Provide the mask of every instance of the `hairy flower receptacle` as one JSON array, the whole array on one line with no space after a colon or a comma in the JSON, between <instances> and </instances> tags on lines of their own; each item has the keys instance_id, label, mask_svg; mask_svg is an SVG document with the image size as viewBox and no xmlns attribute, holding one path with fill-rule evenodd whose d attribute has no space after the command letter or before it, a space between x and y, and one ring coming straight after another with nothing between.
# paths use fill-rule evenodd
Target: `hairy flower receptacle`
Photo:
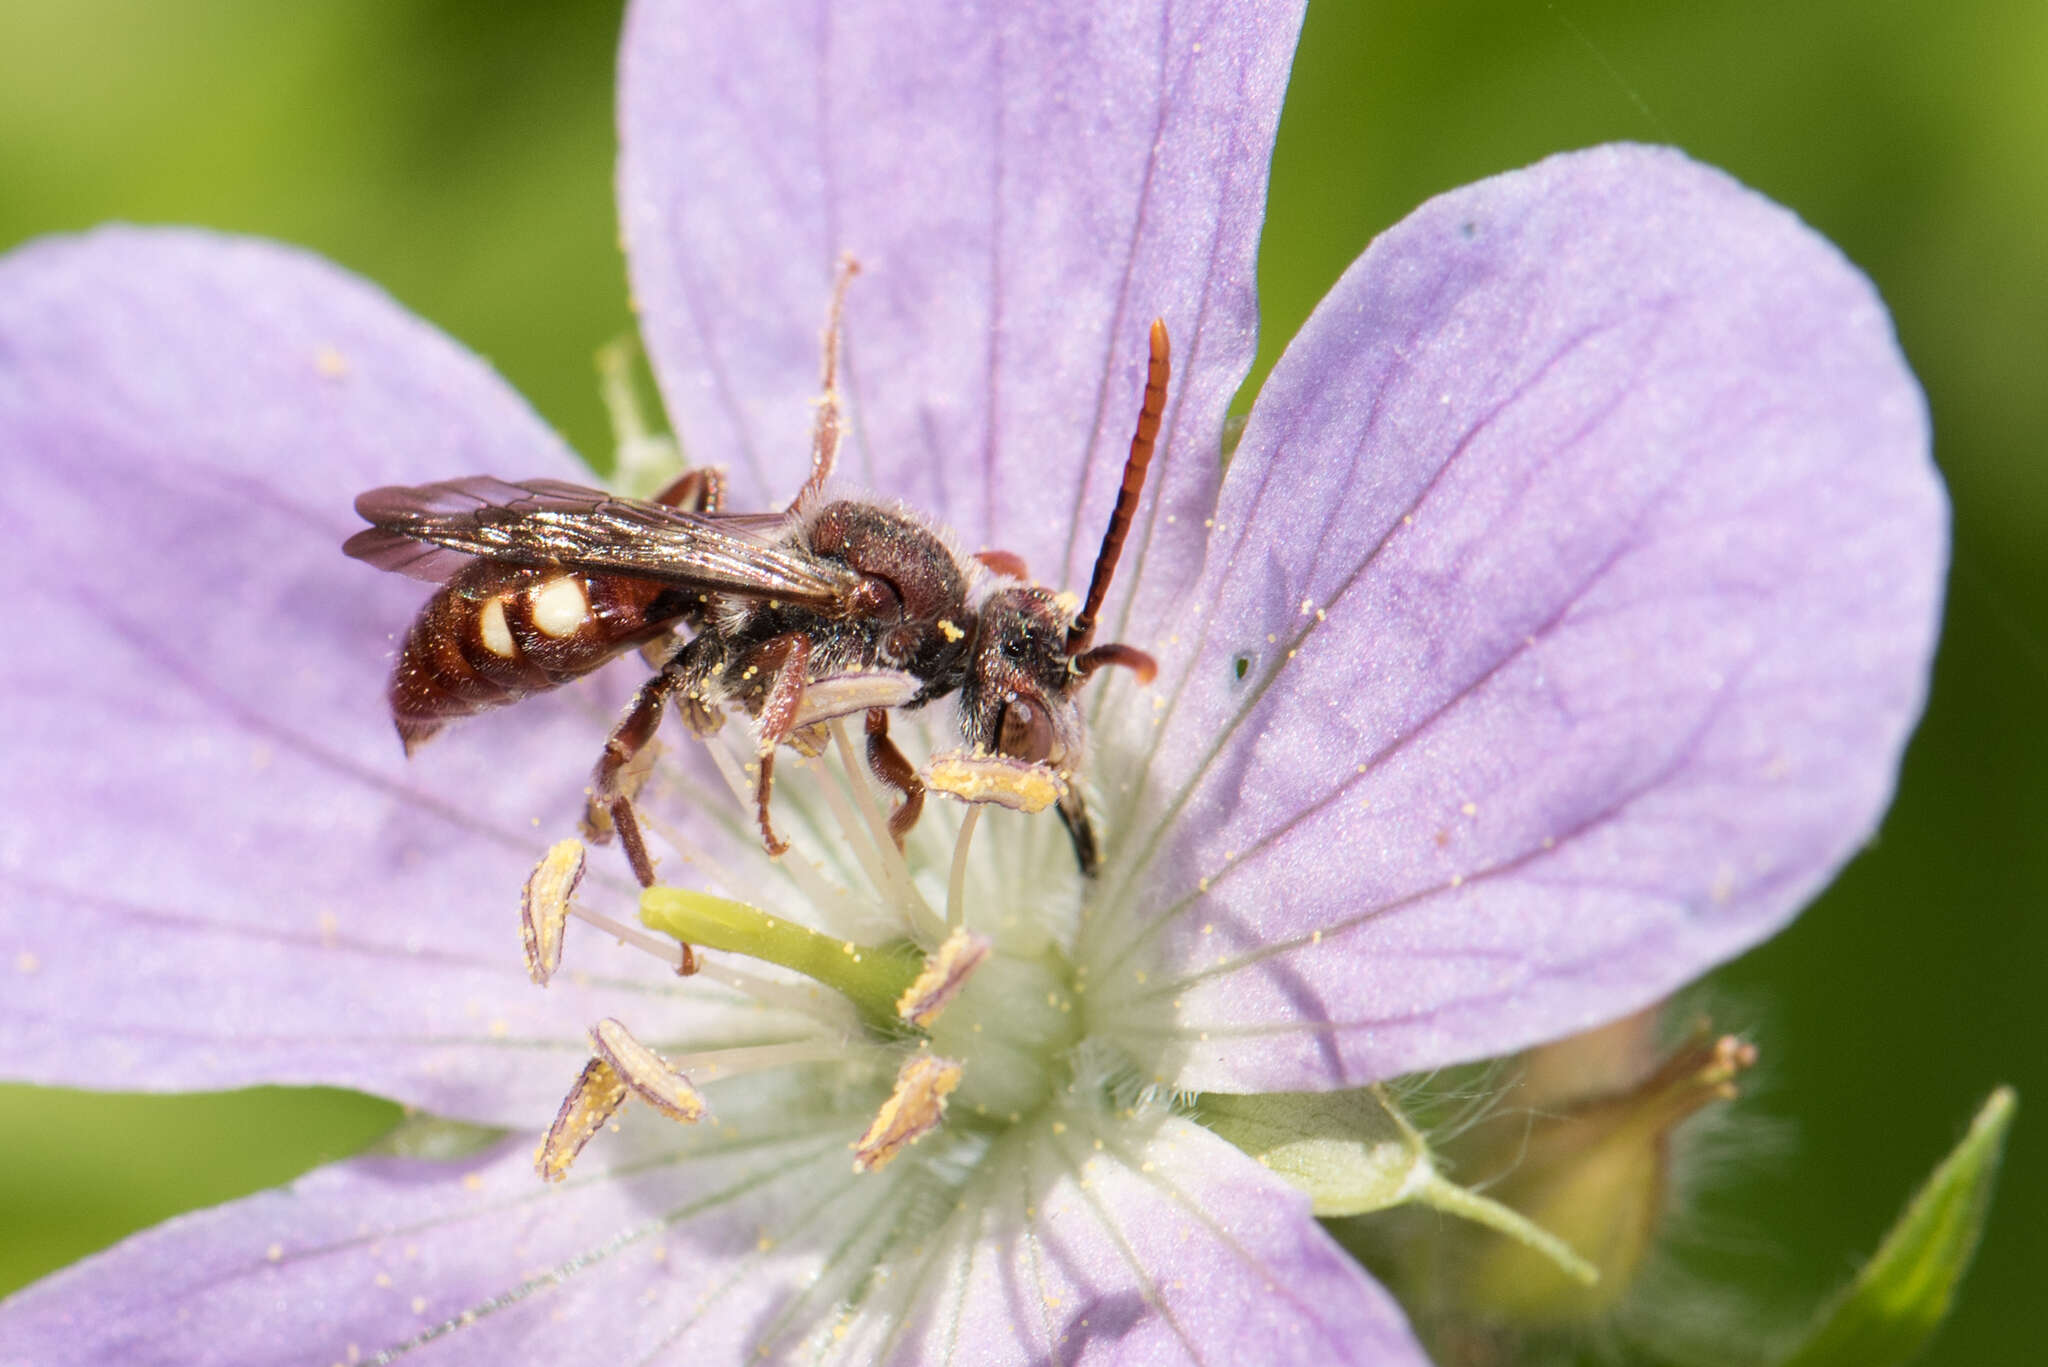
<instances>
[{"instance_id":1,"label":"hairy flower receptacle","mask_svg":"<svg viewBox=\"0 0 2048 1367\"><path fill-rule=\"evenodd\" d=\"M1474 1241L1457 1295L1464 1310L1532 1328L1583 1322L1610 1311L1633 1285L1653 1247L1669 1199L1672 1131L1708 1104L1736 1096L1736 1078L1756 1061L1755 1047L1732 1036L1711 1037L1702 1029L1629 1086L1578 1099L1533 1097L1534 1120L1485 1126L1457 1146L1461 1168L1501 1201L1567 1241L1601 1270L1594 1285L1576 1284L1518 1245L1496 1240ZM1641 1031L1654 1029L1654 1018L1646 1014L1607 1031L1633 1024ZM1537 1057L1528 1076L1539 1085L1548 1059ZM1612 1040L1604 1037L1589 1041L1586 1048L1610 1049ZM1581 1042L1568 1039L1548 1050L1571 1050Z\"/></svg>"},{"instance_id":2,"label":"hairy flower receptacle","mask_svg":"<svg viewBox=\"0 0 2048 1367\"><path fill-rule=\"evenodd\" d=\"M854 1005L868 1027L885 1036L898 1033L896 1004L917 978L921 969L920 958L909 945L870 946L833 938L738 902L689 889L655 886L641 894L641 919L644 925L685 943L752 957L790 969L835 990Z\"/></svg>"}]
</instances>

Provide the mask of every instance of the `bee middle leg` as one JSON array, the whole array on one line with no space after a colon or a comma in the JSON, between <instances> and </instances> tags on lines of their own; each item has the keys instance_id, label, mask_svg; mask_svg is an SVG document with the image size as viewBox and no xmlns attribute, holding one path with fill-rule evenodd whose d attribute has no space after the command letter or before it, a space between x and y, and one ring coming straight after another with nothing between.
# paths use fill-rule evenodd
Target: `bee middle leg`
<instances>
[{"instance_id":1,"label":"bee middle leg","mask_svg":"<svg viewBox=\"0 0 2048 1367\"><path fill-rule=\"evenodd\" d=\"M900 853L908 832L919 818L924 804L925 786L913 765L889 737L887 710L871 708L866 714L866 757L870 770L881 783L898 791L903 799L889 817L889 831Z\"/></svg>"},{"instance_id":2,"label":"bee middle leg","mask_svg":"<svg viewBox=\"0 0 2048 1367\"><path fill-rule=\"evenodd\" d=\"M770 678L761 697L758 719L757 777L756 792L757 819L766 850L772 857L787 853L788 843L779 837L772 826L769 807L772 790L775 753L781 744L791 739L808 677L812 648L811 638L803 632L793 630L763 641L746 659L746 672Z\"/></svg>"}]
</instances>

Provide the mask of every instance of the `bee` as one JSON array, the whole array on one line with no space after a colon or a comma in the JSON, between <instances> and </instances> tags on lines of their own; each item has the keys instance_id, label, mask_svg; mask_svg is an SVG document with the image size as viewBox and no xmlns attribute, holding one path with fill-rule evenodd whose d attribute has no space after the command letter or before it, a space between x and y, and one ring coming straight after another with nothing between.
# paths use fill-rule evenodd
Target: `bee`
<instances>
[{"instance_id":1,"label":"bee","mask_svg":"<svg viewBox=\"0 0 2048 1367\"><path fill-rule=\"evenodd\" d=\"M866 500L825 498L841 435L837 359L848 262L833 293L809 478L781 513L729 513L719 471L694 468L648 501L552 480L504 481L487 475L366 491L354 505L370 526L344 543L350 557L441 585L408 629L387 689L394 722L408 755L450 721L557 687L639 646L659 665L610 732L593 774L587 830L601 840L614 831L641 886L655 880L632 804L636 768L671 704L698 737L711 736L733 710L753 718L756 734L755 820L770 855L787 851L770 818L775 753L785 743L815 753L825 716L865 711L867 765L899 797L889 827L899 843L920 815L925 785L888 734L888 707L916 708L958 694L960 736L967 750L1071 774L1085 758L1085 729L1076 693L1098 668L1119 665L1149 683L1156 666L1145 652L1124 644L1093 645L1095 624L1138 505L1163 413L1170 365L1166 327L1153 322L1146 390L1120 489L1083 601L1033 583L1019 557L1000 550L961 557L948 537L911 510ZM887 706L853 705L835 714L818 707L822 681L878 671L900 681ZM1058 804L1083 871L1093 876L1100 863L1095 835L1077 785L1065 785Z\"/></svg>"}]
</instances>

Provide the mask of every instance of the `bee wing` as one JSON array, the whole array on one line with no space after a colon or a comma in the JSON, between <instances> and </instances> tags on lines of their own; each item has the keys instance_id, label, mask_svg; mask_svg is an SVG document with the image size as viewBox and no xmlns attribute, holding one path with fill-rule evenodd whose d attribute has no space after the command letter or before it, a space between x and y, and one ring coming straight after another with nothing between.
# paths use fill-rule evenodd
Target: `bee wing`
<instances>
[{"instance_id":1,"label":"bee wing","mask_svg":"<svg viewBox=\"0 0 2048 1367\"><path fill-rule=\"evenodd\" d=\"M342 549L355 559L438 583L474 558L633 576L686 588L825 606L836 604L859 580L853 571L773 541L765 534L784 525L780 519L758 529L735 520L709 518L556 480L510 482L479 476L420 486L389 486L359 495L355 510L373 525L349 539Z\"/></svg>"}]
</instances>

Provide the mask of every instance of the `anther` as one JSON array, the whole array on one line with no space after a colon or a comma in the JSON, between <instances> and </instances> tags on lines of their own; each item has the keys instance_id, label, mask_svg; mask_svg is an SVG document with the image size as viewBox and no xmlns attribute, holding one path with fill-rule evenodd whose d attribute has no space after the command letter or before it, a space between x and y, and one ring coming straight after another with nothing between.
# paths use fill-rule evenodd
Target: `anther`
<instances>
[{"instance_id":1,"label":"anther","mask_svg":"<svg viewBox=\"0 0 2048 1367\"><path fill-rule=\"evenodd\" d=\"M887 1165L900 1153L939 1126L946 1107L946 1098L959 1084L963 1066L956 1061L921 1052L905 1059L890 1097L883 1103L870 1127L855 1144L854 1171L873 1172Z\"/></svg>"},{"instance_id":2,"label":"anther","mask_svg":"<svg viewBox=\"0 0 2048 1367\"><path fill-rule=\"evenodd\" d=\"M875 709L894 709L905 705L925 687L915 676L901 671L876 669L828 676L805 684L793 721L793 727L798 729Z\"/></svg>"},{"instance_id":3,"label":"anther","mask_svg":"<svg viewBox=\"0 0 2048 1367\"><path fill-rule=\"evenodd\" d=\"M992 943L984 936L961 928L954 930L936 952L927 959L924 969L897 1002L897 1013L902 1019L921 1028L929 1027L948 1004L956 997L970 975L988 957Z\"/></svg>"},{"instance_id":4,"label":"anther","mask_svg":"<svg viewBox=\"0 0 2048 1367\"><path fill-rule=\"evenodd\" d=\"M590 1034L595 1056L587 1063L558 1110L558 1114L535 1154L535 1169L545 1181L561 1181L586 1144L618 1110L630 1093L671 1118L688 1124L703 1116L704 1104L688 1080L652 1051L634 1039L620 1022L607 1017Z\"/></svg>"},{"instance_id":5,"label":"anther","mask_svg":"<svg viewBox=\"0 0 2048 1367\"><path fill-rule=\"evenodd\" d=\"M525 964L533 983L545 986L559 965L570 901L578 889L585 870L585 848L582 842L571 837L553 845L527 878L522 894L521 925Z\"/></svg>"},{"instance_id":6,"label":"anther","mask_svg":"<svg viewBox=\"0 0 2048 1367\"><path fill-rule=\"evenodd\" d=\"M1001 755L951 752L933 756L921 777L929 788L968 803L991 803L1021 812L1038 813L1059 802L1069 790L1064 777L1046 765L1034 764Z\"/></svg>"},{"instance_id":7,"label":"anther","mask_svg":"<svg viewBox=\"0 0 2048 1367\"><path fill-rule=\"evenodd\" d=\"M603 1058L594 1058L587 1063L558 1110L558 1114L535 1154L535 1171L546 1181L562 1181L577 1155L624 1101L628 1089L618 1074Z\"/></svg>"},{"instance_id":8,"label":"anther","mask_svg":"<svg viewBox=\"0 0 2048 1367\"><path fill-rule=\"evenodd\" d=\"M590 1034L597 1057L605 1061L634 1095L671 1119L685 1123L695 1122L705 1113L702 1099L688 1079L658 1054L638 1041L615 1018L604 1018Z\"/></svg>"}]
</instances>

